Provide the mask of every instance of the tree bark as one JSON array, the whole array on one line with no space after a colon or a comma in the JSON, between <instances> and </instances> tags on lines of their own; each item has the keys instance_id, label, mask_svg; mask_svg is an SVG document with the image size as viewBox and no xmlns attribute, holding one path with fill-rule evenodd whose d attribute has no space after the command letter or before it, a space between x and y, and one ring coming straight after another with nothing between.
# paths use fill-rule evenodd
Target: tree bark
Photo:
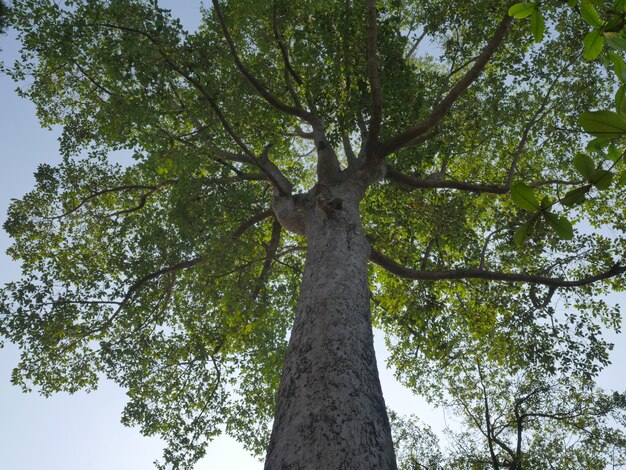
<instances>
[{"instance_id":1,"label":"tree bark","mask_svg":"<svg viewBox=\"0 0 626 470\"><path fill-rule=\"evenodd\" d=\"M358 207L361 196L355 189L345 185L331 189L324 188L315 192L315 203L306 212L304 223L308 242L305 267L295 321L291 334L277 401L277 409L265 466L265 470L300 469L369 469L384 470L397 468L389 424L379 379L373 344L368 277L369 245L361 228Z\"/></svg>"}]
</instances>

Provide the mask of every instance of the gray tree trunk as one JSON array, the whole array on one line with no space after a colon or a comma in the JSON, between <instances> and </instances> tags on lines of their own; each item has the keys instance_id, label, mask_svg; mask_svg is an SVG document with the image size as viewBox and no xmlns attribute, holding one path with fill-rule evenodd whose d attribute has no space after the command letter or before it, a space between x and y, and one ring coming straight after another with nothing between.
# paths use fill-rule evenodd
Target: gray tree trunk
<instances>
[{"instance_id":1,"label":"gray tree trunk","mask_svg":"<svg viewBox=\"0 0 626 470\"><path fill-rule=\"evenodd\" d=\"M316 195L315 203L306 212L303 219L308 244L305 267L295 322L291 334L277 401L277 410L265 465L266 470L327 469L384 470L397 468L389 424L379 379L373 344L368 277L369 245L361 228L358 210L359 196L356 191L334 188L331 195L341 197L340 203L328 205L328 195Z\"/></svg>"}]
</instances>

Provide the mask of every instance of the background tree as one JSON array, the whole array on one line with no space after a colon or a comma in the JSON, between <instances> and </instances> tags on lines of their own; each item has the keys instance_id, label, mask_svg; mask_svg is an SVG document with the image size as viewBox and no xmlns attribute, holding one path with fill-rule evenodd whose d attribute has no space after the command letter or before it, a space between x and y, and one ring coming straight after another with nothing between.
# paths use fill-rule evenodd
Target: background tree
<instances>
[{"instance_id":1,"label":"background tree","mask_svg":"<svg viewBox=\"0 0 626 470\"><path fill-rule=\"evenodd\" d=\"M531 291L528 297L503 299L502 303L483 301L491 294L482 291L477 305L460 296L449 304L435 307L426 302L414 302L406 312L405 327L398 327L387 323L391 362L400 381L435 405L445 407L449 419L461 423L446 430L447 446L427 445L429 432L413 418L392 418L400 468L605 468L610 465L620 468L626 456L626 442L623 430L626 412L624 393L608 393L595 386L596 377L608 363L608 351L613 347L603 339L599 326L582 317L569 305L568 294L562 290L554 300L548 292ZM618 321L618 312L600 303L594 314ZM476 318L488 316L494 320L480 334L476 334ZM495 316L490 308L499 309Z\"/></svg>"},{"instance_id":2,"label":"background tree","mask_svg":"<svg viewBox=\"0 0 626 470\"><path fill-rule=\"evenodd\" d=\"M572 309L548 339L567 339L571 329L589 342L571 342L585 353L555 355L525 347L511 358L521 371L539 361L564 363L592 354L594 367L607 358L598 324L616 327L620 317L599 300L600 293L623 288L622 136L626 128L618 92L617 112L579 113L609 106L613 85L604 65L583 60L603 56L620 76L624 4L579 2L510 5L503 1L396 2L214 1L197 32L189 33L153 0L65 1L66 9L49 0L16 0L12 17L24 47L22 60L9 71L18 82L28 77L31 84L20 92L35 103L43 126L63 125L61 166L41 165L36 174L37 188L12 205L5 228L16 241L9 252L22 263L23 276L3 289L0 333L24 351L12 380L26 390L36 386L43 394L96 387L99 372L126 388L130 398L122 420L166 439L165 461L187 468L202 455L206 441L224 429L259 454L267 445L269 419L275 418L265 466L395 468L395 459L372 346L370 298L375 299L375 323L400 339L395 350L400 373L432 385L437 375L416 378L414 364L400 361L417 347L453 361L456 343L466 334L498 346L486 351L495 361L546 330L548 305L557 290ZM587 147L583 129L601 136ZM579 223L575 233L569 220L590 220L591 227ZM133 156L115 163L117 149ZM432 44L431 55L420 49L420 42ZM604 225L611 227L610 236L594 229Z\"/></svg>"},{"instance_id":3,"label":"background tree","mask_svg":"<svg viewBox=\"0 0 626 470\"><path fill-rule=\"evenodd\" d=\"M425 469L433 470L444 468L445 463L444 456L440 447L439 439L430 426L423 424L417 417L412 415L407 417L400 416L390 410L389 416L392 429L393 439L398 460L398 468L402 470Z\"/></svg>"},{"instance_id":4,"label":"background tree","mask_svg":"<svg viewBox=\"0 0 626 470\"><path fill-rule=\"evenodd\" d=\"M559 376L554 378L536 377L523 373L514 376L503 376L501 368L495 365L476 364L453 384L447 383L449 392L443 405L462 419L462 432L451 427L446 433L448 444L441 449L437 437L426 427L422 427L414 417L402 418L391 415L400 468L410 469L471 468L497 469L502 468L525 469L590 469L623 468L626 464L626 436L623 431L626 415L626 403L624 394L603 392L587 379Z\"/></svg>"},{"instance_id":5,"label":"background tree","mask_svg":"<svg viewBox=\"0 0 626 470\"><path fill-rule=\"evenodd\" d=\"M6 4L2 1L0 1L0 34L4 34L7 24L8 8Z\"/></svg>"}]
</instances>

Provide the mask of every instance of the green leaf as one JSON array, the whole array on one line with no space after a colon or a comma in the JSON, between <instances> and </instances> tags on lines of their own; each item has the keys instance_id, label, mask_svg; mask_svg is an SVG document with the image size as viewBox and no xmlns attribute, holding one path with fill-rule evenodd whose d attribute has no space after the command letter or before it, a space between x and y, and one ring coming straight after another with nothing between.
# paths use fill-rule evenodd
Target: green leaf
<instances>
[{"instance_id":1,"label":"green leaf","mask_svg":"<svg viewBox=\"0 0 626 470\"><path fill-rule=\"evenodd\" d=\"M619 15L625 12L626 10L626 0L615 0L612 7L612 11L617 14Z\"/></svg>"},{"instance_id":2,"label":"green leaf","mask_svg":"<svg viewBox=\"0 0 626 470\"><path fill-rule=\"evenodd\" d=\"M541 201L541 209L544 210L549 208L554 204L554 200L548 196L544 196Z\"/></svg>"},{"instance_id":3,"label":"green leaf","mask_svg":"<svg viewBox=\"0 0 626 470\"><path fill-rule=\"evenodd\" d=\"M534 41L538 43L542 41L545 30L545 21L543 16L540 10L537 8L533 10L531 17L531 31L534 37Z\"/></svg>"},{"instance_id":4,"label":"green leaf","mask_svg":"<svg viewBox=\"0 0 626 470\"><path fill-rule=\"evenodd\" d=\"M568 0L568 5L573 8L577 6L578 0Z\"/></svg>"},{"instance_id":5,"label":"green leaf","mask_svg":"<svg viewBox=\"0 0 626 470\"><path fill-rule=\"evenodd\" d=\"M596 30L593 30L584 37L583 42L584 46L583 57L590 61L595 59L602 51L604 44L604 38L600 31Z\"/></svg>"},{"instance_id":6,"label":"green leaf","mask_svg":"<svg viewBox=\"0 0 626 470\"><path fill-rule=\"evenodd\" d=\"M583 19L586 23L595 28L600 28L603 26L603 22L600 17L596 9L592 5L587 2L583 1L580 7L580 12Z\"/></svg>"},{"instance_id":7,"label":"green leaf","mask_svg":"<svg viewBox=\"0 0 626 470\"><path fill-rule=\"evenodd\" d=\"M617 33L621 30L623 25L623 21L620 15L612 15L605 19L605 24L601 27L605 34L613 34Z\"/></svg>"},{"instance_id":8,"label":"green leaf","mask_svg":"<svg viewBox=\"0 0 626 470\"><path fill-rule=\"evenodd\" d=\"M565 195L560 201L563 205L568 207L581 204L585 201L586 195L589 191L592 185L585 185L585 186L574 189L565 194Z\"/></svg>"},{"instance_id":9,"label":"green leaf","mask_svg":"<svg viewBox=\"0 0 626 470\"><path fill-rule=\"evenodd\" d=\"M513 185L511 189L511 196L514 203L521 208L526 210L533 211L539 210L541 206L537 198L534 193L533 189L523 183L518 183Z\"/></svg>"},{"instance_id":10,"label":"green leaf","mask_svg":"<svg viewBox=\"0 0 626 470\"><path fill-rule=\"evenodd\" d=\"M622 186L626 185L626 170L623 170L621 173L617 184L621 187Z\"/></svg>"},{"instance_id":11,"label":"green leaf","mask_svg":"<svg viewBox=\"0 0 626 470\"><path fill-rule=\"evenodd\" d=\"M579 123L587 133L595 136L611 138L623 136L626 132L626 118L616 113L610 111L602 110L603 111L587 112L581 113L579 117Z\"/></svg>"},{"instance_id":12,"label":"green leaf","mask_svg":"<svg viewBox=\"0 0 626 470\"><path fill-rule=\"evenodd\" d=\"M611 47L617 50L622 51L626 51L626 39L622 38L619 33L605 32L604 34L604 38L607 44Z\"/></svg>"},{"instance_id":13,"label":"green leaf","mask_svg":"<svg viewBox=\"0 0 626 470\"><path fill-rule=\"evenodd\" d=\"M609 147L607 154L607 158L613 162L617 162L621 158L622 154L613 143Z\"/></svg>"},{"instance_id":14,"label":"green leaf","mask_svg":"<svg viewBox=\"0 0 626 470\"><path fill-rule=\"evenodd\" d=\"M573 160L574 167L586 180L591 180L595 170L595 165L592 159L588 155L581 153L577 153Z\"/></svg>"},{"instance_id":15,"label":"green leaf","mask_svg":"<svg viewBox=\"0 0 626 470\"><path fill-rule=\"evenodd\" d=\"M508 12L509 16L512 16L517 19L522 19L527 17L531 15L535 11L537 7L537 3L527 2L522 2L515 4L509 8Z\"/></svg>"},{"instance_id":16,"label":"green leaf","mask_svg":"<svg viewBox=\"0 0 626 470\"><path fill-rule=\"evenodd\" d=\"M571 222L566 218L553 213L546 210L543 214L546 221L555 231L560 238L568 240L573 238L573 228Z\"/></svg>"},{"instance_id":17,"label":"green leaf","mask_svg":"<svg viewBox=\"0 0 626 470\"><path fill-rule=\"evenodd\" d=\"M523 224L519 227L516 230L513 238L514 242L517 246L521 246L526 240L532 232L532 229L536 219L533 219Z\"/></svg>"},{"instance_id":18,"label":"green leaf","mask_svg":"<svg viewBox=\"0 0 626 470\"><path fill-rule=\"evenodd\" d=\"M596 137L587 143L586 148L587 152L591 152L602 153L603 149L609 145L612 141L611 139L604 137Z\"/></svg>"},{"instance_id":19,"label":"green leaf","mask_svg":"<svg viewBox=\"0 0 626 470\"><path fill-rule=\"evenodd\" d=\"M597 169L593 174L590 180L595 187L599 190L607 190L610 186L613 179L613 173L607 170L601 169Z\"/></svg>"},{"instance_id":20,"label":"green leaf","mask_svg":"<svg viewBox=\"0 0 626 470\"><path fill-rule=\"evenodd\" d=\"M610 51L606 54L608 58L613 65L613 68L618 78L622 83L626 82L626 64L621 56L613 51Z\"/></svg>"},{"instance_id":21,"label":"green leaf","mask_svg":"<svg viewBox=\"0 0 626 470\"><path fill-rule=\"evenodd\" d=\"M624 99L626 96L626 87L623 85L621 85L616 92L615 97L615 106L616 112L622 115L626 115L626 100Z\"/></svg>"}]
</instances>

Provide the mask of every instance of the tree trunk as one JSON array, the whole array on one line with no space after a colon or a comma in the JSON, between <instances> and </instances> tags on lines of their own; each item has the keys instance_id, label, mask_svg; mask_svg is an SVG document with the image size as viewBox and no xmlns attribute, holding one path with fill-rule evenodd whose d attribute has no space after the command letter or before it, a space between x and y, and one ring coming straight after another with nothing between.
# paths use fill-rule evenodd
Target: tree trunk
<instances>
[{"instance_id":1,"label":"tree trunk","mask_svg":"<svg viewBox=\"0 0 626 470\"><path fill-rule=\"evenodd\" d=\"M291 334L277 401L277 409L265 466L265 470L300 469L369 469L384 470L397 468L388 419L381 390L373 344L368 277L368 260L370 248L361 228L358 210L359 198L355 191L333 191L332 196L340 195L341 199L333 200L331 204L320 195L316 195L316 203L306 211L304 222L308 242L305 267L295 322Z\"/></svg>"}]
</instances>

